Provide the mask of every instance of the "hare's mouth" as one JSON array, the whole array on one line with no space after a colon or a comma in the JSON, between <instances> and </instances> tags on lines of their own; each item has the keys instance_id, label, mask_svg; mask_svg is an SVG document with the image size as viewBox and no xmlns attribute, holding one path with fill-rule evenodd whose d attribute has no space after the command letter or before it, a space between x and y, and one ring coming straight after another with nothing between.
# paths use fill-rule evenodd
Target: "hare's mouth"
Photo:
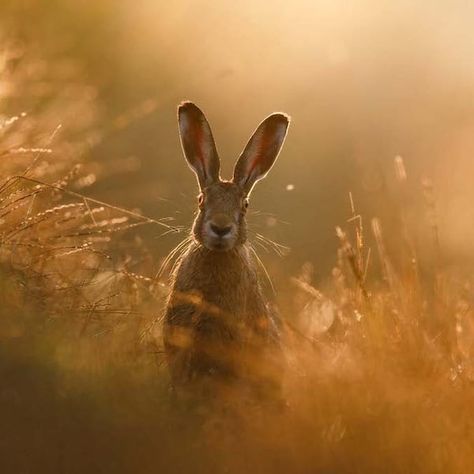
<instances>
[{"instance_id":1,"label":"hare's mouth","mask_svg":"<svg viewBox=\"0 0 474 474\"><path fill-rule=\"evenodd\" d=\"M232 238L232 240L224 238L207 238L209 239L205 239L204 244L209 250L220 251L226 251L231 250L234 246L234 242Z\"/></svg>"},{"instance_id":2,"label":"hare's mouth","mask_svg":"<svg viewBox=\"0 0 474 474\"><path fill-rule=\"evenodd\" d=\"M235 245L235 238L228 236L223 237L213 236L207 234L202 237L202 243L207 249L215 251L227 251L232 249Z\"/></svg>"}]
</instances>

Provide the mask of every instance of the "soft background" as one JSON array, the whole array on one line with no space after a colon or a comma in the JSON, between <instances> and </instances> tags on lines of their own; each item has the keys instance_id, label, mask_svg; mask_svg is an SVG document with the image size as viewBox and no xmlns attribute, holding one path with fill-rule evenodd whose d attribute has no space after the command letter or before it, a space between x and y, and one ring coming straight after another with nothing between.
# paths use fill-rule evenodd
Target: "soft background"
<instances>
[{"instance_id":1,"label":"soft background","mask_svg":"<svg viewBox=\"0 0 474 474\"><path fill-rule=\"evenodd\" d=\"M467 2L295 1L172 1L152 1L2 0L1 29L33 44L46 60L64 56L76 61L83 77L93 87L104 114L98 126L106 131L89 155L105 164L111 179L102 181L92 193L128 207L139 207L149 215L176 217L181 225L191 222L196 191L194 178L184 164L178 140L175 113L177 103L189 98L201 106L211 123L223 163L223 176L230 176L233 163L255 126L270 112L282 109L294 118L285 148L269 179L257 186L251 208L277 217L278 221L255 218L263 233L293 248L286 264L296 268L309 258L323 278L334 263L334 226L343 223L350 213L348 191L352 191L358 210L367 218L382 216L388 229L398 226L392 203L393 160L396 155L404 157L413 193L410 197L415 222L423 218L420 202L420 179L425 176L433 179L438 196L444 250L460 259L472 258L474 235L473 196L474 108L474 6ZM131 172L118 177L113 168L127 158ZM156 247L157 258L172 247L172 238ZM71 117L56 117L66 130Z\"/></svg>"}]
</instances>

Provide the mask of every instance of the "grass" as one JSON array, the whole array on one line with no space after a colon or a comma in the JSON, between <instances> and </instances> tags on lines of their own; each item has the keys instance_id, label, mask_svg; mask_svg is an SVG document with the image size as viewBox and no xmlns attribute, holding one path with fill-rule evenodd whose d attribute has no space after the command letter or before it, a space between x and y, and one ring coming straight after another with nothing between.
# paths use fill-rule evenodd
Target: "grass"
<instances>
[{"instance_id":1,"label":"grass","mask_svg":"<svg viewBox=\"0 0 474 474\"><path fill-rule=\"evenodd\" d=\"M161 264L137 237L140 226L152 225L164 232L180 232L166 220L157 220L90 197L86 190L97 178L98 164L83 160L84 143L98 141L93 100L85 112L82 99L90 93L75 84L66 97L59 97L46 76L47 91L41 107L30 107L34 112L0 118L0 292L2 299L0 326L0 409L3 431L0 441L1 472L134 473L162 472L421 473L467 473L474 464L474 420L471 414L474 394L472 282L449 273L442 254L436 207L436 191L428 180L422 185L432 238L430 261L421 265L405 215L407 172L400 156L394 161L400 194L400 254L391 255L385 241L382 221L375 218L365 227L351 196L349 221L335 230L340 247L332 273L319 288L314 284L311 264L305 264L299 275L286 275L293 283L290 300L280 301L285 321L285 348L288 365L284 388L290 408L280 413L250 404L204 408L195 403L177 404L168 392L168 379L161 352L159 317L167 291L165 275L154 278ZM20 103L28 100L29 79L24 77L23 62L16 59L3 64L4 91L24 90ZM69 131L57 121L64 112L82 119ZM7 95L1 100L13 107L17 102Z\"/></svg>"}]
</instances>

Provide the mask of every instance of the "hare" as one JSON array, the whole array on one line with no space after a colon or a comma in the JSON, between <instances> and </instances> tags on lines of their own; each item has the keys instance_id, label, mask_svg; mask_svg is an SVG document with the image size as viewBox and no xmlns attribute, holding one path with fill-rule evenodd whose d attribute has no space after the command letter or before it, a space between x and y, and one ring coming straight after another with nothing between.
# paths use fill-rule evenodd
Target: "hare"
<instances>
[{"instance_id":1,"label":"hare","mask_svg":"<svg viewBox=\"0 0 474 474\"><path fill-rule=\"evenodd\" d=\"M209 124L201 110L192 102L185 102L178 106L178 119L181 144L187 163L194 172L199 183L198 210L193 227L190 243L175 266L171 279L171 289L165 313L163 332L165 352L173 387L185 386L195 381L209 381L228 382L245 380L256 386L279 389L282 357L279 319L269 308L260 284L255 258L247 239L246 215L250 194L256 182L264 178L272 167L284 142L289 124L289 117L282 113L275 113L266 118L257 128L236 163L231 181L220 179L220 161Z\"/></svg>"}]
</instances>

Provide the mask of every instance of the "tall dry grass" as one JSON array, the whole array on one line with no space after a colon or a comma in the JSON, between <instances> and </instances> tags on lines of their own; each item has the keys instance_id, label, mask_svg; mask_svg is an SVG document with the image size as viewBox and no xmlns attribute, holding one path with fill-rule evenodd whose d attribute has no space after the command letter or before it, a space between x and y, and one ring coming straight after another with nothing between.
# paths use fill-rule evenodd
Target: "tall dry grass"
<instances>
[{"instance_id":1,"label":"tall dry grass","mask_svg":"<svg viewBox=\"0 0 474 474\"><path fill-rule=\"evenodd\" d=\"M387 248L382 221L374 217L369 226L357 209L351 194L348 221L335 230L340 246L332 273L320 287L315 284L312 265L306 262L299 275L286 275L291 288L281 303L285 325L285 349L288 365L284 386L289 408L277 412L257 404L235 402L235 406L179 404L167 393L168 381L160 346L160 319L166 288L166 277L155 278L160 264L140 240L140 226L154 225L162 232L180 232L165 219L156 219L94 199L87 189L100 177L100 164L87 160L87 150L101 140L93 89L81 85L73 64L51 65L28 56L27 50L10 48L3 52L0 101L4 106L0 120L0 286L2 305L0 324L0 408L3 430L0 446L0 462L4 473L37 472L175 472L468 473L474 465L473 360L474 325L472 281L447 272L437 220L436 191L428 180L422 186L432 237L430 263L421 265L405 214L405 185L410 176L399 156L394 163L400 191L400 255L391 255Z\"/></svg>"},{"instance_id":2,"label":"tall dry grass","mask_svg":"<svg viewBox=\"0 0 474 474\"><path fill-rule=\"evenodd\" d=\"M79 67L69 62L56 64L28 57L27 51L9 46L3 51L1 101L6 110L15 109L20 111L15 115L2 115L0 125L1 184L0 191L1 266L4 277L20 284L25 300L47 314L48 319L61 319L62 323L77 321L81 333L94 330L95 322L99 321L101 332L110 323L108 330L117 330L117 323L146 319L138 307L147 298L159 298L159 285L155 288L151 279L133 271L136 262L128 255L134 251L141 260L149 262L151 257L132 230L145 225L157 226L160 232L179 231L164 220L142 216L139 211L128 210L94 199L87 195L88 188L107 172L100 164L85 158L99 142L104 131L98 127L94 88L82 85Z\"/></svg>"}]
</instances>

